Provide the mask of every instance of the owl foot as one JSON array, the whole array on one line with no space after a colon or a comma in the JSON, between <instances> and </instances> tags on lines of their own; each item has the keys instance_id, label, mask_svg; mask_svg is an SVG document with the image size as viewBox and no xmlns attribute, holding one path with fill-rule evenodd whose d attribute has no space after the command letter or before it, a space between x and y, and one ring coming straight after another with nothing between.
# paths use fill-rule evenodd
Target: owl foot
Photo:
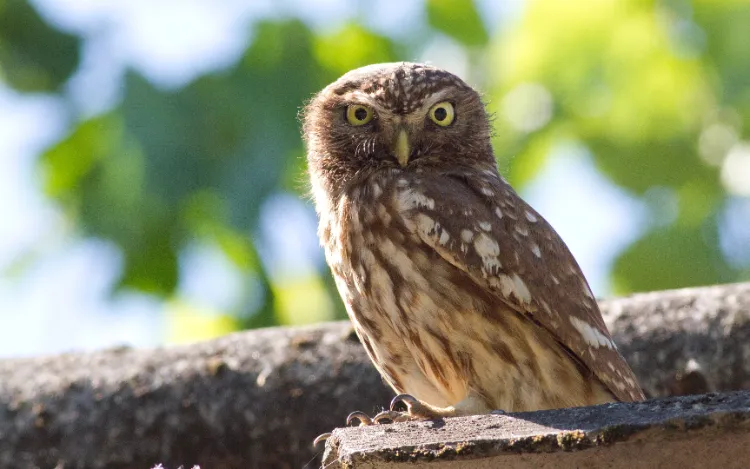
<instances>
[{"instance_id":1,"label":"owl foot","mask_svg":"<svg viewBox=\"0 0 750 469\"><path fill-rule=\"evenodd\" d=\"M375 416L375 420L382 418L389 418L393 421L429 420L455 416L456 412L455 408L451 406L447 407L439 407L428 404L408 394L400 394L393 398L390 405L390 411L382 412ZM399 411L395 410L399 403L406 405L406 411Z\"/></svg>"},{"instance_id":2,"label":"owl foot","mask_svg":"<svg viewBox=\"0 0 750 469\"><path fill-rule=\"evenodd\" d=\"M383 411L372 417L360 411L352 412L347 419L347 425L351 425L354 420L358 420L360 426L366 426L391 422L391 423L419 420L428 420L452 416L455 416L455 409L451 407L442 408L433 406L423 402L408 394L400 394L393 399L390 404L390 410ZM399 411L395 409L399 403L403 403L406 407L406 411Z\"/></svg>"}]
</instances>

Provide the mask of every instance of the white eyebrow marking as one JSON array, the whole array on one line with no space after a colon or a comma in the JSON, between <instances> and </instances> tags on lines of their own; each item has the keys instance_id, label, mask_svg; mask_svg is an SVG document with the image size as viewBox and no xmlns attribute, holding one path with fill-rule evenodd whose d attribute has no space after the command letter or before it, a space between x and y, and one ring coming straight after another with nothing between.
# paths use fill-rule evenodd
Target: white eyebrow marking
<instances>
[{"instance_id":1,"label":"white eyebrow marking","mask_svg":"<svg viewBox=\"0 0 750 469\"><path fill-rule=\"evenodd\" d=\"M374 97L370 94L364 92L360 90L355 90L346 93L342 95L344 99L354 104L363 104L371 107L378 113L387 112L387 108L383 107L379 100Z\"/></svg>"},{"instance_id":2,"label":"white eyebrow marking","mask_svg":"<svg viewBox=\"0 0 750 469\"><path fill-rule=\"evenodd\" d=\"M424 98L423 105L416 111L421 115L425 115L433 105L445 100L445 99L456 91L455 89L443 89L436 93L429 95Z\"/></svg>"}]
</instances>

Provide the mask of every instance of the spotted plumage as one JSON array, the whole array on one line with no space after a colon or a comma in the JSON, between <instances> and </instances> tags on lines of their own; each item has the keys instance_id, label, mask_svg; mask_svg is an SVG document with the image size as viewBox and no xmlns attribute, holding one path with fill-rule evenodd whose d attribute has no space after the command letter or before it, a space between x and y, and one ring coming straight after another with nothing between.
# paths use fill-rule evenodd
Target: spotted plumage
<instances>
[{"instance_id":1,"label":"spotted plumage","mask_svg":"<svg viewBox=\"0 0 750 469\"><path fill-rule=\"evenodd\" d=\"M611 339L590 289L573 256L551 226L518 196L498 173L490 142L489 119L478 94L459 78L443 70L419 64L399 63L374 65L351 71L319 93L306 108L304 128L313 196L320 219L319 234L340 293L355 328L370 358L389 384L399 393L409 393L407 418L423 418L488 412L495 409L522 411L644 399L634 375Z\"/></svg>"}]
</instances>

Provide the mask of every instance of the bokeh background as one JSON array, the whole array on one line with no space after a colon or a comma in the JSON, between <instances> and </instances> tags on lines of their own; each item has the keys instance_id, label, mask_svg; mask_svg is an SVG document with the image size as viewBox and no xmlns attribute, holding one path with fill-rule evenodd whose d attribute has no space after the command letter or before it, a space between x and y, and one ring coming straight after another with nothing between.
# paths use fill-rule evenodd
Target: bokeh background
<instances>
[{"instance_id":1,"label":"bokeh background","mask_svg":"<svg viewBox=\"0 0 750 469\"><path fill-rule=\"evenodd\" d=\"M739 0L392 0L377 2L345 0L226 0L219 2L195 0L0 0L0 356L15 356L128 344L142 346L207 338L243 328L314 322L344 317L315 236L315 214L305 193L304 154L296 115L306 98L348 70L369 63L403 60L424 61L450 69L483 91L495 119L495 148L501 173L562 233L599 296L750 279L750 2Z\"/></svg>"}]
</instances>

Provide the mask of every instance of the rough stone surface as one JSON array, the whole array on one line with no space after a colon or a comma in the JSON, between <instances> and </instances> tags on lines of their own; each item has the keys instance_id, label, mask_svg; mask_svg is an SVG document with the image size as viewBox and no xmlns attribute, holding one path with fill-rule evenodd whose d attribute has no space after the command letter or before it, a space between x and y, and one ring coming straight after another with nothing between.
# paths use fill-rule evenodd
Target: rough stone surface
<instances>
[{"instance_id":1,"label":"rough stone surface","mask_svg":"<svg viewBox=\"0 0 750 469\"><path fill-rule=\"evenodd\" d=\"M719 467L728 468L746 468L750 459L750 391L732 393L676 397L637 403L621 403L580 408L501 415L486 415L365 427L336 429L328 442L325 462L326 468L351 469L369 468L388 469L426 466L440 468L608 468L654 467L665 468Z\"/></svg>"},{"instance_id":2,"label":"rough stone surface","mask_svg":"<svg viewBox=\"0 0 750 469\"><path fill-rule=\"evenodd\" d=\"M276 328L235 334L210 342L148 350L115 349L92 353L73 353L57 356L0 361L0 468L150 468L161 462L168 469L198 464L205 469L238 468L287 468L318 467L321 448L313 449L311 442L317 435L343 423L349 409L377 410L375 403L386 402L393 396L362 356L361 348L348 323L334 323L308 328Z\"/></svg>"},{"instance_id":3,"label":"rough stone surface","mask_svg":"<svg viewBox=\"0 0 750 469\"><path fill-rule=\"evenodd\" d=\"M315 436L343 424L348 413L358 409L372 414L382 409L393 395L373 368L347 323L332 323L306 328L276 328L238 333L216 340L183 346L141 350L121 348L91 353L71 353L57 356L0 360L0 467L121 468L151 467L162 462L167 469L198 464L205 469L238 467L249 468L318 467L322 450L309 445ZM654 293L601 302L602 307L620 348L651 396L734 390L750 386L750 283Z\"/></svg>"},{"instance_id":4,"label":"rough stone surface","mask_svg":"<svg viewBox=\"0 0 750 469\"><path fill-rule=\"evenodd\" d=\"M640 294L600 302L604 317L621 352L629 362L648 397L694 394L716 391L750 389L750 282Z\"/></svg>"}]
</instances>

